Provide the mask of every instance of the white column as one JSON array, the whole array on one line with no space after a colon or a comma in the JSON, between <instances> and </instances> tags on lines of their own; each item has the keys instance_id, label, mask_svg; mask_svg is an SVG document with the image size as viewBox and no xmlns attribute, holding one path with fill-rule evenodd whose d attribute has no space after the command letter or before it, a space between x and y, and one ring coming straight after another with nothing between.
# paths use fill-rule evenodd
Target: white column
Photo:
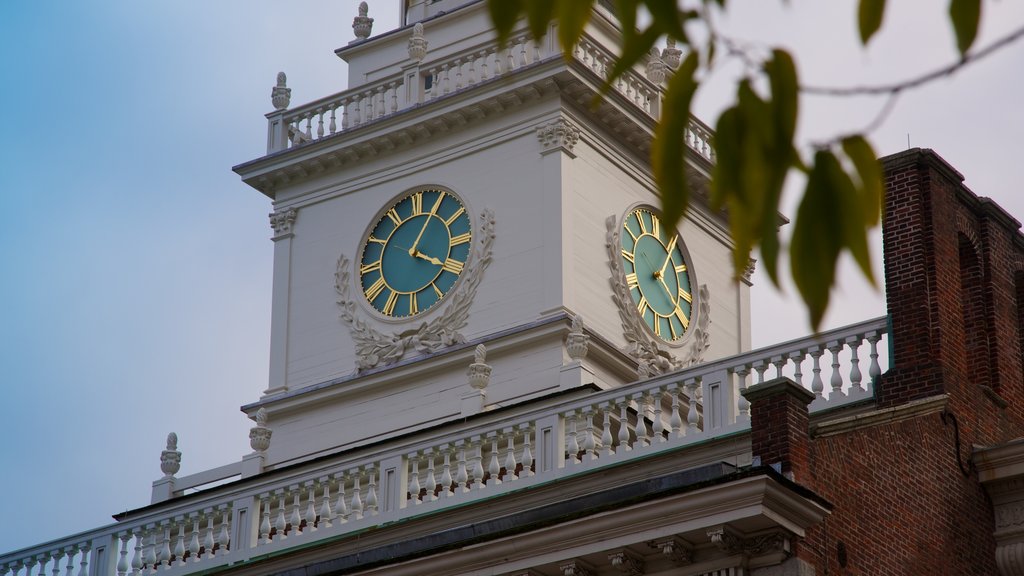
<instances>
[{"instance_id":1,"label":"white column","mask_svg":"<svg viewBox=\"0 0 1024 576\"><path fill-rule=\"evenodd\" d=\"M288 340L290 309L290 269L292 232L297 210L293 208L270 214L271 225L274 231L272 239L275 243L274 252L270 359L268 388L264 392L264 396L287 391Z\"/></svg>"}]
</instances>

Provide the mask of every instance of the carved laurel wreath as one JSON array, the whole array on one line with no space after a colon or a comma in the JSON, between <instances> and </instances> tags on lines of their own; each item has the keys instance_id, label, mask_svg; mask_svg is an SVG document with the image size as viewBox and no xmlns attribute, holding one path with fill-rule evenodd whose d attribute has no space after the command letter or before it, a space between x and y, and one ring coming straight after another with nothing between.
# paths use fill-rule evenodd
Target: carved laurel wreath
<instances>
[{"instance_id":1,"label":"carved laurel wreath","mask_svg":"<svg viewBox=\"0 0 1024 576\"><path fill-rule=\"evenodd\" d=\"M675 356L662 346L661 342L647 331L645 324L637 314L626 281L620 258L620 242L618 217L614 215L606 219L606 244L611 272L609 280L612 290L612 300L616 304L624 335L629 344L622 350L638 363L638 371L642 377L652 376L676 370L702 361L704 351L711 345L707 328L710 323L709 291L706 285L699 285L697 297L697 310L693 316L697 321L697 325L690 328L690 345L679 358Z\"/></svg>"},{"instance_id":2,"label":"carved laurel wreath","mask_svg":"<svg viewBox=\"0 0 1024 576\"><path fill-rule=\"evenodd\" d=\"M355 344L357 370L362 371L381 365L390 365L400 360L409 349L427 354L466 340L458 331L466 326L470 307L485 269L491 261L495 222L493 212L485 209L480 216L480 230L471 265L466 267L461 281L447 297L447 302L439 316L416 327L386 335L373 328L361 316L361 309L349 298L350 270L348 258L343 254L338 258L335 279L335 283L341 320L348 326Z\"/></svg>"}]
</instances>

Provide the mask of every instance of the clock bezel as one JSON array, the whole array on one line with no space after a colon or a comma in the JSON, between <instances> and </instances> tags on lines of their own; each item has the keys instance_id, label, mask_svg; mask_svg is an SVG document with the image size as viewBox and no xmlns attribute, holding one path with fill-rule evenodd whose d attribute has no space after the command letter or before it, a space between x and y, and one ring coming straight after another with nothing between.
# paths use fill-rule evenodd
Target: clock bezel
<instances>
[{"instance_id":1,"label":"clock bezel","mask_svg":"<svg viewBox=\"0 0 1024 576\"><path fill-rule=\"evenodd\" d=\"M398 324L421 320L443 308L442 304L448 300L449 295L457 292L474 260L474 250L478 232L471 210L464 198L447 186L436 184L424 184L410 187L394 195L378 209L361 234L356 256L352 262L354 285L360 296L354 299L377 320L385 322ZM456 200L463 210L468 224L470 237L465 263L454 281L443 294L426 308L419 310L414 314L402 316L389 315L380 310L369 301L363 288L362 262L364 253L370 241L370 236L390 210L418 192L440 191Z\"/></svg>"},{"instance_id":2,"label":"clock bezel","mask_svg":"<svg viewBox=\"0 0 1024 576\"><path fill-rule=\"evenodd\" d=\"M635 306L631 306L631 313L637 318L648 336L656 340L659 344L674 348L680 348L689 344L698 325L700 310L700 286L687 243L677 226L674 230L677 239L676 245L687 267L687 275L689 279L691 298L688 325L682 336L674 340L666 339L656 332ZM637 203L632 205L619 216L617 223L617 241L616 252L618 259L617 266L620 272L619 281L625 286L626 292L632 298L627 279L627 274L622 251L622 236L625 232L625 224L627 219L638 210L646 211L658 218L660 223L664 221L660 209L646 203Z\"/></svg>"}]
</instances>

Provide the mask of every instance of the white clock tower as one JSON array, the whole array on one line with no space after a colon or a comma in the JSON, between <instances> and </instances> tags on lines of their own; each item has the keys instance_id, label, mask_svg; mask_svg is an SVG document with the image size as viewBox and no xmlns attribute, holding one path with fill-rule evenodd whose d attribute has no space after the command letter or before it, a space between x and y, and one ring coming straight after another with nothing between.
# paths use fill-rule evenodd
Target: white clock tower
<instances>
[{"instance_id":1,"label":"white clock tower","mask_svg":"<svg viewBox=\"0 0 1024 576\"><path fill-rule=\"evenodd\" d=\"M279 75L269 119L267 155L234 168L243 180L272 199L275 250L270 385L259 400L243 408L253 416L261 407L275 434L261 467L266 470L554 394L577 394L604 389L749 349L748 282L733 282L729 239L723 215L709 211L702 198L711 161L708 129L695 120L690 124L688 159L697 200L677 231L661 227L648 155L665 77L678 62L678 50L650 55L645 69L626 73L597 105L592 104L621 35L614 14L599 6L574 54L562 54L552 33L537 42L520 29L507 46L498 47L484 2L403 0L401 28L373 36L365 4L354 24L357 40L335 52L349 64L349 90L292 108L284 74ZM722 382L717 393L733 395L732 384Z\"/></svg>"}]
</instances>

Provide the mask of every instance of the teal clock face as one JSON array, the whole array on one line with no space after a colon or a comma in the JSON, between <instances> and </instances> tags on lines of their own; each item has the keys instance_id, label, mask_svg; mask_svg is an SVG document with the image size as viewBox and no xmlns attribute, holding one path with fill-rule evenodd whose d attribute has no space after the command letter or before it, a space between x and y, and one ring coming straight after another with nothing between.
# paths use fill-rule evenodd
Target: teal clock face
<instances>
[{"instance_id":1,"label":"teal clock face","mask_svg":"<svg viewBox=\"0 0 1024 576\"><path fill-rule=\"evenodd\" d=\"M424 189L412 193L400 199L385 212L364 241L359 266L359 279L364 296L369 304L384 315L395 318L411 317L428 310L435 305L450 291L461 274L470 253L472 234L470 219L461 201L451 193L437 189Z\"/></svg>"},{"instance_id":2,"label":"teal clock face","mask_svg":"<svg viewBox=\"0 0 1024 576\"><path fill-rule=\"evenodd\" d=\"M678 234L673 230L666 230L656 214L647 209L639 208L626 215L621 236L621 256L627 284L637 313L657 336L666 341L673 341L681 339L689 327L692 310L692 293L689 269L683 255Z\"/></svg>"}]
</instances>

